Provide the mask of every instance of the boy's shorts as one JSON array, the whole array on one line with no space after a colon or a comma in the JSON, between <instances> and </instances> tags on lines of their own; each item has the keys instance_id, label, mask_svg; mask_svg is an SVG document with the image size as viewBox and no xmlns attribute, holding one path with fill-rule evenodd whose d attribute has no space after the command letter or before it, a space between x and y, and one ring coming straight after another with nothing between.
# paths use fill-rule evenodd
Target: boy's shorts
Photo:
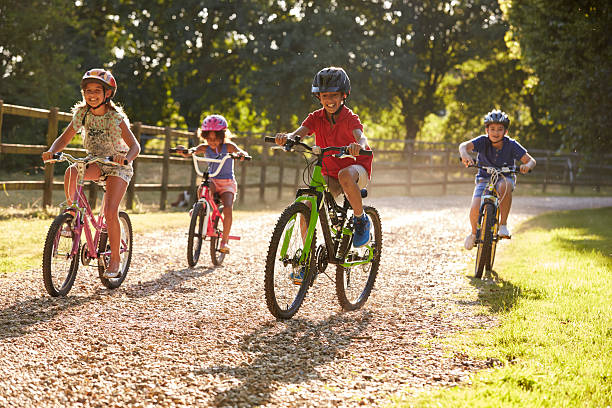
<instances>
[{"instance_id":1,"label":"boy's shorts","mask_svg":"<svg viewBox=\"0 0 612 408\"><path fill-rule=\"evenodd\" d=\"M354 164L348 167L353 167L357 171L358 175L357 186L358 184L359 189L364 189L368 185L369 179L366 169L362 165L358 164ZM329 187L331 193L335 196L342 194L342 189L337 178L325 176L326 181Z\"/></svg>"},{"instance_id":2,"label":"boy's shorts","mask_svg":"<svg viewBox=\"0 0 612 408\"><path fill-rule=\"evenodd\" d=\"M475 182L476 184L474 191L473 196L479 198L481 197L488 183L489 179L477 177ZM503 179L498 180L495 188L499 189L502 182L503 184L504 179L511 183L512 187L512 191L514 191L516 181L514 176L503 176Z\"/></svg>"},{"instance_id":3,"label":"boy's shorts","mask_svg":"<svg viewBox=\"0 0 612 408\"><path fill-rule=\"evenodd\" d=\"M234 195L234 199L236 198L237 188L237 183L235 179L219 179L214 178L210 179L213 183L215 188L215 192L220 195L226 192L230 192Z\"/></svg>"}]
</instances>

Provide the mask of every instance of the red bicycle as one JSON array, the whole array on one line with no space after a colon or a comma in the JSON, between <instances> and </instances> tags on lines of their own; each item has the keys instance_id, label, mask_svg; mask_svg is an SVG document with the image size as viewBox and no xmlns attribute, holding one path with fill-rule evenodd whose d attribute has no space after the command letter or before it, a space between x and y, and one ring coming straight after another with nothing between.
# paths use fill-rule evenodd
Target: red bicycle
<instances>
[{"instance_id":1,"label":"red bicycle","mask_svg":"<svg viewBox=\"0 0 612 408\"><path fill-rule=\"evenodd\" d=\"M243 156L233 153L227 154L219 159L215 159L197 156L191 149L187 150L172 147L169 152L174 153L185 152L191 154L195 171L203 179L198 189L198 200L189 212L191 219L188 233L187 260L190 267L194 267L199 259L203 242L206 238L210 238L210 253L212 261L215 266L221 265L226 255L219 250L223 231L223 206L217 193L212 194L210 188L210 179L218 174L227 160L238 159L250 160L251 156ZM208 166L204 172L199 167L199 162L210 163L219 163L217 169L213 174L209 173ZM232 240L240 240L239 236L231 236L227 237Z\"/></svg>"},{"instance_id":2,"label":"red bicycle","mask_svg":"<svg viewBox=\"0 0 612 408\"><path fill-rule=\"evenodd\" d=\"M53 221L48 231L43 252L43 277L46 290L52 297L65 296L73 286L79 265L79 261L85 266L89 266L92 260L97 260L98 275L103 285L111 290L120 286L126 277L130 265L132 253L132 226L128 214L122 211L119 212L119 221L121 229L120 256L121 260L119 277L113 278L105 278L105 272L110 262L110 246L108 242L105 219L102 210L96 219L83 192L85 168L88 164L99 163L113 165L120 165L107 158L76 158L66 153L56 153L51 160L44 162L49 163L66 161L77 166L77 185L72 204L66 208ZM81 246L81 236L84 230L86 242ZM100 185L105 186L104 181L97 181ZM104 208L104 198L100 209ZM95 232L93 236L90 224Z\"/></svg>"}]
</instances>

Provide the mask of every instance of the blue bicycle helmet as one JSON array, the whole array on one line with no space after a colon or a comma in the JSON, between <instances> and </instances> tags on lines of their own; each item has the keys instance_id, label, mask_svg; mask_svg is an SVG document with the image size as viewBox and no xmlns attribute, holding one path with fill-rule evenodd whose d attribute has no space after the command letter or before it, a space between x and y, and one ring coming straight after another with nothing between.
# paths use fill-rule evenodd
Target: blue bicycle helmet
<instances>
[{"instance_id":1,"label":"blue bicycle helmet","mask_svg":"<svg viewBox=\"0 0 612 408\"><path fill-rule=\"evenodd\" d=\"M493 110L485 115L484 120L484 125L487 126L492 123L499 123L503 125L507 129L509 128L510 120L507 114L500 110Z\"/></svg>"}]
</instances>

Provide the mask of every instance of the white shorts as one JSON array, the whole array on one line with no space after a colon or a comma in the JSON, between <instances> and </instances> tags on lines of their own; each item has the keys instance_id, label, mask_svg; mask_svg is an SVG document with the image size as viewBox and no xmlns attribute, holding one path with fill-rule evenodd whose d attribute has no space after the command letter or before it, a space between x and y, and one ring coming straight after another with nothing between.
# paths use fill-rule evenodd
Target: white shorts
<instances>
[{"instance_id":1,"label":"white shorts","mask_svg":"<svg viewBox=\"0 0 612 408\"><path fill-rule=\"evenodd\" d=\"M349 166L356 170L358 174L358 178L357 183L359 189L363 189L367 186L369 182L369 178L366 169L362 165L358 164L354 164ZM330 190L332 194L336 197L343 193L343 191L339 183L338 179L330 176L325 176L326 181Z\"/></svg>"}]
</instances>

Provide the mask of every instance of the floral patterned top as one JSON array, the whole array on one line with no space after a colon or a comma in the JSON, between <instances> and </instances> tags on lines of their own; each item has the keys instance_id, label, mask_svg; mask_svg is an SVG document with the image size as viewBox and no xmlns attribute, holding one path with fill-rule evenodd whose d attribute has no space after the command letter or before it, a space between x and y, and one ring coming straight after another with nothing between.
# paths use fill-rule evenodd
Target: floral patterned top
<instances>
[{"instance_id":1,"label":"floral patterned top","mask_svg":"<svg viewBox=\"0 0 612 408\"><path fill-rule=\"evenodd\" d=\"M126 118L114 110L110 110L105 114L101 116L94 115L91 112L87 113L84 126L81 125L88 107L84 106L78 108L73 116L72 125L75 131L79 132L82 128L83 142L85 148L89 154L98 157L103 157L117 154L121 154L125 155L129 150L128 146L122 138L122 131L119 124Z\"/></svg>"}]
</instances>

